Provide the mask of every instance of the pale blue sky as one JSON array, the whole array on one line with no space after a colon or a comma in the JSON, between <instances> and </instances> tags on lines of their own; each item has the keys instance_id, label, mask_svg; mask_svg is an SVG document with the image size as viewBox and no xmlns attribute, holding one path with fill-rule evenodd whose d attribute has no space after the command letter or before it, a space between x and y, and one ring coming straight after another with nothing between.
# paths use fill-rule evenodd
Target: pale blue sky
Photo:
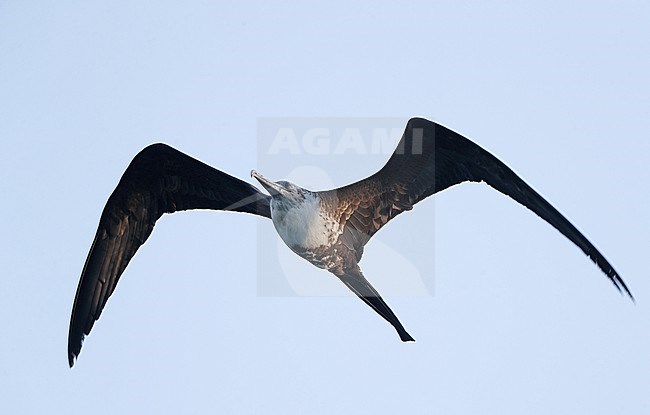
<instances>
[{"instance_id":1,"label":"pale blue sky","mask_svg":"<svg viewBox=\"0 0 650 415\"><path fill-rule=\"evenodd\" d=\"M650 116L650 7L647 2L447 2L322 2L306 5L263 2L55 2L2 1L0 7L0 226L2 230L0 296L0 412L9 414L220 413L260 414L404 413L646 414L650 409L650 286L647 263L650 229L648 171ZM435 285L433 296L387 296L387 300L417 343L404 345L386 323L357 299L350 297L258 296L259 256L279 253L269 222L252 216L210 212L185 213L164 217L129 267L71 371L67 364L66 347L69 317L78 279L104 204L131 158L149 142L163 141L247 181L250 169L266 166L263 173L275 179L289 167L274 168L258 149L258 119L265 117L385 117L406 119L415 115L430 118L463 133L505 161L562 212L611 260L637 297L637 306L619 295L603 275L577 248L530 212L481 184L456 187L420 204L381 231L381 241L370 243L361 264L380 292L387 282L409 279L382 254L381 243L425 239L433 231L435 242L403 253L418 268L421 256L432 255ZM306 186L323 182L316 172L341 171L334 185L367 176L381 161L361 156L343 161L325 156L317 165L298 156L295 181ZM283 269L294 278L324 281L339 290L336 280L298 258L288 257Z\"/></svg>"}]
</instances>

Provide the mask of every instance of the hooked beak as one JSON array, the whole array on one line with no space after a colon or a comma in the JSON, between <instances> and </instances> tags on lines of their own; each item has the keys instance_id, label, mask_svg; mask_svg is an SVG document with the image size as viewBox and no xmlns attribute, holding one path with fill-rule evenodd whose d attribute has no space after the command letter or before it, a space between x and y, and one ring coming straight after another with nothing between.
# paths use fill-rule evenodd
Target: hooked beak
<instances>
[{"instance_id":1,"label":"hooked beak","mask_svg":"<svg viewBox=\"0 0 650 415\"><path fill-rule=\"evenodd\" d=\"M276 183L269 180L254 170L251 171L251 176L258 180L263 187L272 195L270 196L277 196L287 192L284 188Z\"/></svg>"}]
</instances>

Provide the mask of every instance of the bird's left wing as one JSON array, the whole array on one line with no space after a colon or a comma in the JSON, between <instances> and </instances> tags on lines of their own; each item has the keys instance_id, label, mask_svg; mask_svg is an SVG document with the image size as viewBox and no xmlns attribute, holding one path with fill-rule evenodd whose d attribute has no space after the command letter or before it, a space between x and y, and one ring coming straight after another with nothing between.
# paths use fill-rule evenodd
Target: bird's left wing
<instances>
[{"instance_id":1,"label":"bird's left wing","mask_svg":"<svg viewBox=\"0 0 650 415\"><path fill-rule=\"evenodd\" d=\"M211 167L165 144L153 144L142 150L131 162L105 205L96 234L82 272L73 306L69 330L68 349L69 364L71 368L80 351L84 337L89 334L125 268L137 250L149 237L157 220L165 213L194 209L227 210L255 214L270 218L269 196L258 191L254 186Z\"/></svg>"},{"instance_id":2,"label":"bird's left wing","mask_svg":"<svg viewBox=\"0 0 650 415\"><path fill-rule=\"evenodd\" d=\"M624 290L632 299L632 294L615 269L584 235L557 210L504 163L472 141L443 126L421 118L412 118L408 123L398 147L382 169L368 178L341 188L319 193L325 202L336 208L339 216L337 220L344 225L340 239L349 248L356 252L358 261L368 240L385 224L400 213L412 209L415 204L433 194L463 182L484 182L528 208L554 227L581 249L607 276L619 291Z\"/></svg>"}]
</instances>

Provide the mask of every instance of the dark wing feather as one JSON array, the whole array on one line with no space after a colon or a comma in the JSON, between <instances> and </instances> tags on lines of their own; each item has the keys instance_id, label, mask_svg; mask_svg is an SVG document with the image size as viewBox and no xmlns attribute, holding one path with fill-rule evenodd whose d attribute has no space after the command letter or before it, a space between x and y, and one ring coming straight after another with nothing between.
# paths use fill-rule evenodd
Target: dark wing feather
<instances>
[{"instance_id":1,"label":"dark wing feather","mask_svg":"<svg viewBox=\"0 0 650 415\"><path fill-rule=\"evenodd\" d=\"M132 161L105 205L95 237L81 275L71 316L68 345L69 366L74 365L74 358L79 354L84 336L89 333L115 287L122 273L137 250L149 237L157 220L165 213L194 209L228 210L255 214L270 218L269 197L258 191L254 186L211 167L164 144L153 144L142 150Z\"/></svg>"},{"instance_id":2,"label":"dark wing feather","mask_svg":"<svg viewBox=\"0 0 650 415\"><path fill-rule=\"evenodd\" d=\"M531 210L558 230L580 248L608 277L619 291L622 289L633 298L625 283L604 256L559 212L501 161L475 143L443 126L424 119L414 118L409 121L403 136L394 153L383 168L378 172L366 179L341 188L321 193L327 202L339 206L339 221L345 225L341 239L345 245L356 251L359 259L365 245L373 234L391 219L404 211L409 210L418 202L433 194L465 181L478 182L483 181L500 192L510 197Z\"/></svg>"}]
</instances>

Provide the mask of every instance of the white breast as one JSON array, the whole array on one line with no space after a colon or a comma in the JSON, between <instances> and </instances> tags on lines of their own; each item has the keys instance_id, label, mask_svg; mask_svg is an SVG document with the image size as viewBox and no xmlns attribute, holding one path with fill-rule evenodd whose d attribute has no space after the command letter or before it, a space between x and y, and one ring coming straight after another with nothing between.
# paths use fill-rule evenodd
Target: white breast
<instances>
[{"instance_id":1,"label":"white breast","mask_svg":"<svg viewBox=\"0 0 650 415\"><path fill-rule=\"evenodd\" d=\"M286 244L293 250L297 250L313 249L325 245L331 244L333 234L338 231L333 221L326 219L326 216L322 214L320 203L316 196L312 195L307 195L302 203L294 206L279 205L272 202L271 206L273 222L277 232Z\"/></svg>"}]
</instances>

